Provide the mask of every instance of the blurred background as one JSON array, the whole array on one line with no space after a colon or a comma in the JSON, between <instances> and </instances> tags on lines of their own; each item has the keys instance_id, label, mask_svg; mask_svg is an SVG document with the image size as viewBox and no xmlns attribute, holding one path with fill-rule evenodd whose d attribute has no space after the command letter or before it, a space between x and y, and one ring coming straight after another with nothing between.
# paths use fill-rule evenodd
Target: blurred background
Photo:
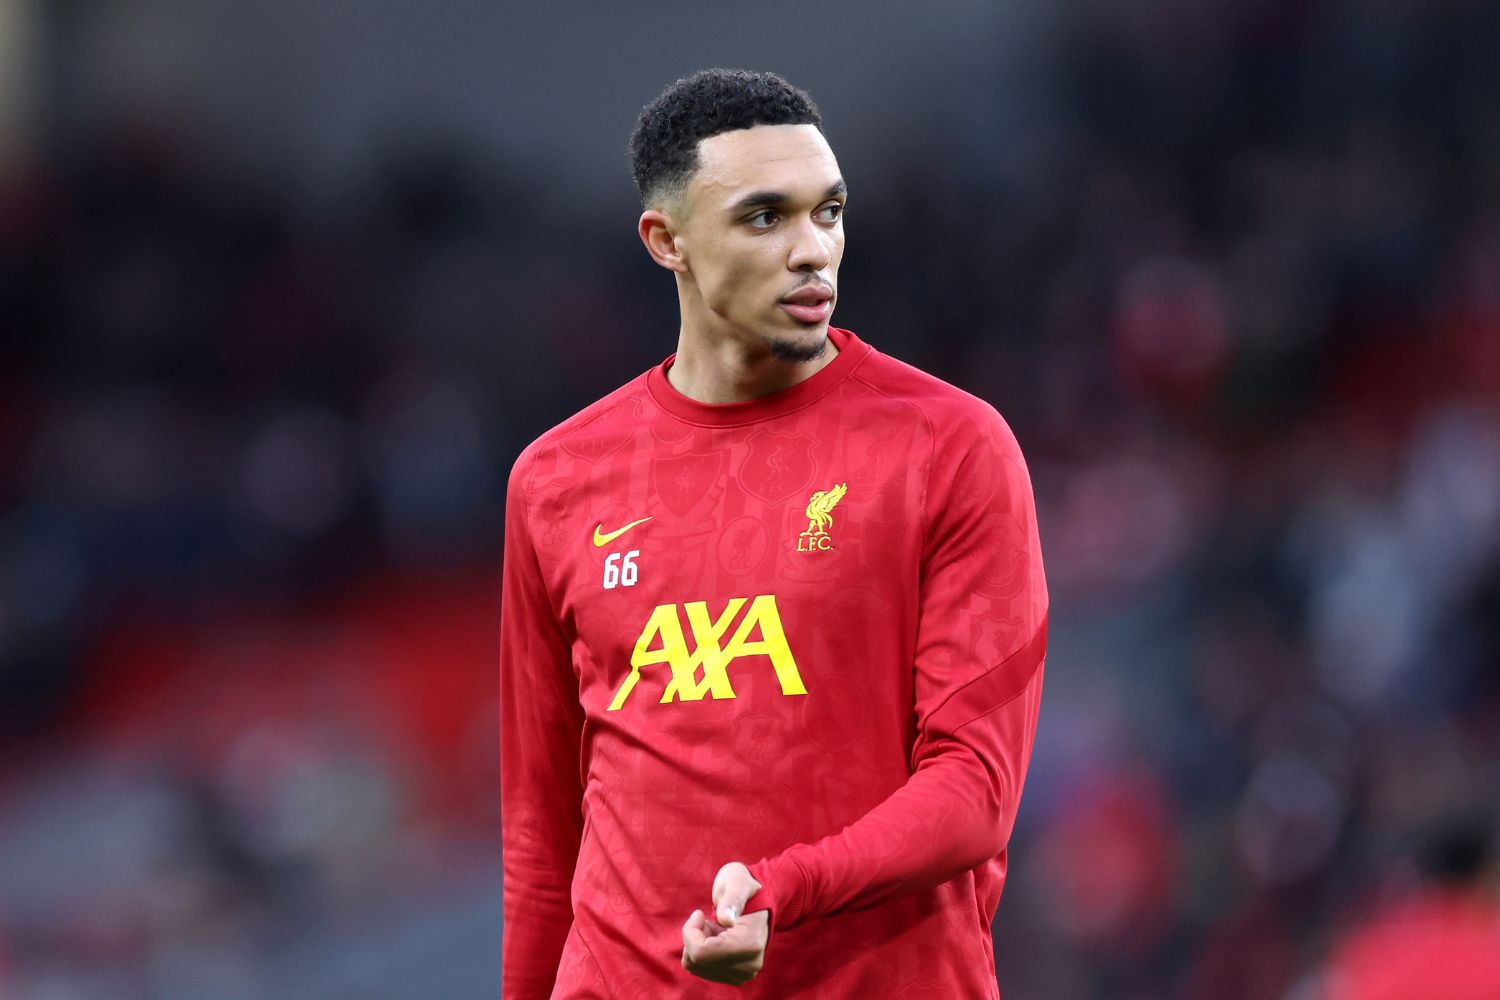
<instances>
[{"instance_id":1,"label":"blurred background","mask_svg":"<svg viewBox=\"0 0 1500 1000\"><path fill-rule=\"evenodd\" d=\"M1359 997L1413 941L1493 944L1494 826L1500 759L1500 6L1475 0L1156 0L819 4L548 3L165 0L0 0L0 997L30 1000L494 998L501 926L495 660L503 481L529 439L670 353L677 329L672 284L640 250L624 145L639 108L672 79L711 64L779 70L816 96L852 191L838 325L993 402L1017 430L1034 478L1053 603L1047 696L995 934L1006 1000Z\"/></svg>"}]
</instances>

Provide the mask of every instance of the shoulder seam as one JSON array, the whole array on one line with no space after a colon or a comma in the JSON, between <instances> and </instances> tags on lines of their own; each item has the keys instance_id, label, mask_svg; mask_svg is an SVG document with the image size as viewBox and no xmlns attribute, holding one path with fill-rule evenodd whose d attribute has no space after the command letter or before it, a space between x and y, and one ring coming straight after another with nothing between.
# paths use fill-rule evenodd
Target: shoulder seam
<instances>
[{"instance_id":1,"label":"shoulder seam","mask_svg":"<svg viewBox=\"0 0 1500 1000\"><path fill-rule=\"evenodd\" d=\"M566 432L561 431L562 427L578 415L568 418L544 432L533 441L533 446L556 434L560 436L564 433L572 433L580 431L612 412L626 401L643 391L643 387L631 392L623 392L643 377L638 376L615 391L610 395L620 394L620 398L611 403L573 427L569 427ZM605 401L601 399L594 406ZM650 392L644 392L649 398Z\"/></svg>"},{"instance_id":2,"label":"shoulder seam","mask_svg":"<svg viewBox=\"0 0 1500 1000\"><path fill-rule=\"evenodd\" d=\"M527 466L524 471L519 500L522 506L521 514L526 532L526 546L537 571L552 619L563 639L570 645L575 637L571 634L558 610L554 596L543 567L535 539L531 517L532 506L530 502L531 484L536 465L535 453L528 453L526 459ZM584 424L592 422L592 418Z\"/></svg>"},{"instance_id":3,"label":"shoulder seam","mask_svg":"<svg viewBox=\"0 0 1500 1000\"><path fill-rule=\"evenodd\" d=\"M850 378L858 381L869 389L886 398L913 407L921 417L928 433L928 452L919 509L919 516L922 527L922 538L921 553L925 556L928 547L930 523L927 513L933 470L935 463L936 443L937 433L930 416L923 407L909 399L905 399L888 392L885 388L862 376L857 369L850 373Z\"/></svg>"}]
</instances>

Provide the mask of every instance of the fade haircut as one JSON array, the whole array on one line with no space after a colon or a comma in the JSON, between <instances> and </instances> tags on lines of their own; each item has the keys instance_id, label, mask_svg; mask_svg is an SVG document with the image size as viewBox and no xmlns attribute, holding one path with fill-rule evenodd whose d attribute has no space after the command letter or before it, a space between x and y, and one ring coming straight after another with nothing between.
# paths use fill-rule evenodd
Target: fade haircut
<instances>
[{"instance_id":1,"label":"fade haircut","mask_svg":"<svg viewBox=\"0 0 1500 1000\"><path fill-rule=\"evenodd\" d=\"M718 68L700 71L667 87L657 98L644 107L628 144L634 179L644 206L648 208L662 199L680 194L700 165L698 150L700 141L722 133L764 125L810 124L822 131L822 117L810 96L775 73Z\"/></svg>"}]
</instances>

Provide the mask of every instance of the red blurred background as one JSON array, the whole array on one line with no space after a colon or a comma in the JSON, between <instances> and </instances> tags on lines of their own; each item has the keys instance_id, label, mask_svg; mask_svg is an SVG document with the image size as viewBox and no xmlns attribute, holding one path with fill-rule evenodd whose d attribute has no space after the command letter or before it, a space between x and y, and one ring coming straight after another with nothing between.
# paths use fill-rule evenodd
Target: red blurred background
<instances>
[{"instance_id":1,"label":"red blurred background","mask_svg":"<svg viewBox=\"0 0 1500 1000\"><path fill-rule=\"evenodd\" d=\"M639 107L675 76L715 63L780 70L819 99L852 192L838 322L877 346L989 399L1009 418L1031 462L1053 601L1049 686L996 933L999 978L1009 1000L1404 997L1403 977L1451 973L1444 997L1495 996L1495 804L1500 783L1500 270L1500 9L1477 0L1259 0L828 6L556 3L523 11L476 5L0 2L0 996L26 998L492 997L497 993L500 904L494 660L503 482L514 455L537 433L667 355L676 340L672 287L638 248L624 143Z\"/></svg>"}]
</instances>

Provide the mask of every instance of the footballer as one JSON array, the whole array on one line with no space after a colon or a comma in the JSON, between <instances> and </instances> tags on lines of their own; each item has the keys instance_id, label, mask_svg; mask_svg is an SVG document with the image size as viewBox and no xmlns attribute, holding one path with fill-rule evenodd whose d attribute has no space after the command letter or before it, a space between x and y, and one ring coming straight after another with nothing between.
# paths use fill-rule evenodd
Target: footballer
<instances>
[{"instance_id":1,"label":"footballer","mask_svg":"<svg viewBox=\"0 0 1500 1000\"><path fill-rule=\"evenodd\" d=\"M1028 471L1011 431L993 407L833 326L849 192L812 99L775 74L713 69L675 82L643 110L630 143L644 249L675 281L681 315L675 354L538 438L517 458L509 480L505 524L500 673L504 888L503 995L509 1000L712 997L817 998L998 998L991 925L1007 874L1007 848L1032 749L1042 688L1048 602Z\"/></svg>"}]
</instances>

